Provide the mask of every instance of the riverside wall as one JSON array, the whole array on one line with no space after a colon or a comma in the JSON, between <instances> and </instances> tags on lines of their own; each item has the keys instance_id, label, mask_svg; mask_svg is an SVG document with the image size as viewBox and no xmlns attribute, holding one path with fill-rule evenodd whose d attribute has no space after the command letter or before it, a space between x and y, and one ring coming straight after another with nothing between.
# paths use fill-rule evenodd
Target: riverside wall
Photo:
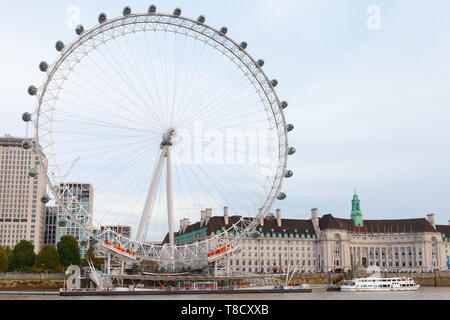
<instances>
[{"instance_id":1,"label":"riverside wall","mask_svg":"<svg viewBox=\"0 0 450 320\"><path fill-rule=\"evenodd\" d=\"M17 291L57 291L64 286L64 273L34 273L30 274L22 273L0 273L0 291L16 290ZM450 286L450 272L439 272L435 274L388 274L389 277L412 277L416 282L422 286L431 287L439 287ZM294 285L299 285L305 283L315 285L326 285L330 282L327 274L295 274L290 282ZM332 274L332 282L335 283L342 279L345 274ZM246 283L246 279L237 280L235 277L234 281ZM364 277L368 275L359 274L354 277ZM284 284L285 278L281 277L280 281ZM346 274L347 278L352 277ZM194 281L200 281L199 278ZM130 281L124 281L127 283ZM148 281L142 281L146 283Z\"/></svg>"},{"instance_id":2,"label":"riverside wall","mask_svg":"<svg viewBox=\"0 0 450 320\"><path fill-rule=\"evenodd\" d=\"M17 273L0 273L0 291L57 291L64 286L64 273Z\"/></svg>"}]
</instances>

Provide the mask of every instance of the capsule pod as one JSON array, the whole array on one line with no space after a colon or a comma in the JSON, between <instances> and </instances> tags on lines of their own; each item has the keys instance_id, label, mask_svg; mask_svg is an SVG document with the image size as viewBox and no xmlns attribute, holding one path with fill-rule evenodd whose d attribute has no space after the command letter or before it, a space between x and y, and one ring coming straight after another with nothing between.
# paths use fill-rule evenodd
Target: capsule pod
<instances>
[{"instance_id":1,"label":"capsule pod","mask_svg":"<svg viewBox=\"0 0 450 320\"><path fill-rule=\"evenodd\" d=\"M50 200L50 198L48 194L45 194L41 196L41 202L45 204L49 202Z\"/></svg>"},{"instance_id":2,"label":"capsule pod","mask_svg":"<svg viewBox=\"0 0 450 320\"><path fill-rule=\"evenodd\" d=\"M259 59L257 62L257 65L260 67L262 67L264 64L265 63L263 59Z\"/></svg>"},{"instance_id":3,"label":"capsule pod","mask_svg":"<svg viewBox=\"0 0 450 320\"><path fill-rule=\"evenodd\" d=\"M33 96L36 95L37 91L37 88L35 86L31 85L32 86L29 86L27 91L29 95Z\"/></svg>"},{"instance_id":4,"label":"capsule pod","mask_svg":"<svg viewBox=\"0 0 450 320\"><path fill-rule=\"evenodd\" d=\"M38 176L38 172L37 168L30 168L29 172L28 173L29 176L33 178L37 176Z\"/></svg>"},{"instance_id":5,"label":"capsule pod","mask_svg":"<svg viewBox=\"0 0 450 320\"><path fill-rule=\"evenodd\" d=\"M61 41L57 41L55 45L56 50L60 52L64 49L64 43Z\"/></svg>"},{"instance_id":6,"label":"capsule pod","mask_svg":"<svg viewBox=\"0 0 450 320\"><path fill-rule=\"evenodd\" d=\"M294 125L292 124L288 124L287 127L287 131L290 132L294 130Z\"/></svg>"},{"instance_id":7,"label":"capsule pod","mask_svg":"<svg viewBox=\"0 0 450 320\"><path fill-rule=\"evenodd\" d=\"M30 140L24 140L22 143L22 147L26 150L30 149L32 146L32 144Z\"/></svg>"},{"instance_id":8,"label":"capsule pod","mask_svg":"<svg viewBox=\"0 0 450 320\"><path fill-rule=\"evenodd\" d=\"M162 265L158 267L158 271L163 272L167 272L167 267L168 266Z\"/></svg>"},{"instance_id":9,"label":"capsule pod","mask_svg":"<svg viewBox=\"0 0 450 320\"><path fill-rule=\"evenodd\" d=\"M221 28L220 31L221 33L225 35L226 33L227 35L228 30L229 29L225 26Z\"/></svg>"},{"instance_id":10,"label":"capsule pod","mask_svg":"<svg viewBox=\"0 0 450 320\"><path fill-rule=\"evenodd\" d=\"M272 86L275 87L278 85L278 81L275 79L274 78L271 82Z\"/></svg>"},{"instance_id":11,"label":"capsule pod","mask_svg":"<svg viewBox=\"0 0 450 320\"><path fill-rule=\"evenodd\" d=\"M244 42L241 42L240 46L242 49L246 49L248 45L247 42L243 41Z\"/></svg>"},{"instance_id":12,"label":"capsule pod","mask_svg":"<svg viewBox=\"0 0 450 320\"><path fill-rule=\"evenodd\" d=\"M252 238L257 239L255 238L260 238L261 237L261 233L259 231L255 231L252 235Z\"/></svg>"},{"instance_id":13,"label":"capsule pod","mask_svg":"<svg viewBox=\"0 0 450 320\"><path fill-rule=\"evenodd\" d=\"M269 212L271 213L267 214L266 219L270 220L274 220L275 218L275 214L273 212Z\"/></svg>"},{"instance_id":14,"label":"capsule pod","mask_svg":"<svg viewBox=\"0 0 450 320\"><path fill-rule=\"evenodd\" d=\"M156 6L154 5L150 5L148 9L148 13L152 14L155 13L156 13Z\"/></svg>"},{"instance_id":15,"label":"capsule pod","mask_svg":"<svg viewBox=\"0 0 450 320\"><path fill-rule=\"evenodd\" d=\"M65 227L67 224L66 219L62 218L61 217L58 221L58 226L61 227Z\"/></svg>"},{"instance_id":16,"label":"capsule pod","mask_svg":"<svg viewBox=\"0 0 450 320\"><path fill-rule=\"evenodd\" d=\"M287 101L283 101L282 103L281 101L281 105L282 109L286 109L288 106L288 102Z\"/></svg>"},{"instance_id":17,"label":"capsule pod","mask_svg":"<svg viewBox=\"0 0 450 320\"><path fill-rule=\"evenodd\" d=\"M25 122L30 122L32 118L32 115L30 113L26 112L24 114L23 112L22 119Z\"/></svg>"},{"instance_id":18,"label":"capsule pod","mask_svg":"<svg viewBox=\"0 0 450 320\"><path fill-rule=\"evenodd\" d=\"M98 21L100 24L104 23L107 19L107 17L105 13L100 13L98 17Z\"/></svg>"},{"instance_id":19,"label":"capsule pod","mask_svg":"<svg viewBox=\"0 0 450 320\"><path fill-rule=\"evenodd\" d=\"M292 147L291 147L289 148L288 149L288 155L292 155L296 153L296 149Z\"/></svg>"},{"instance_id":20,"label":"capsule pod","mask_svg":"<svg viewBox=\"0 0 450 320\"><path fill-rule=\"evenodd\" d=\"M173 12L173 15L176 16L180 16L182 11L181 10L180 8L176 8Z\"/></svg>"},{"instance_id":21,"label":"capsule pod","mask_svg":"<svg viewBox=\"0 0 450 320\"><path fill-rule=\"evenodd\" d=\"M127 6L123 9L123 16L126 16L131 14L131 8Z\"/></svg>"},{"instance_id":22,"label":"capsule pod","mask_svg":"<svg viewBox=\"0 0 450 320\"><path fill-rule=\"evenodd\" d=\"M280 193L277 197L278 200L285 200L287 197L288 196L284 193Z\"/></svg>"},{"instance_id":23,"label":"capsule pod","mask_svg":"<svg viewBox=\"0 0 450 320\"><path fill-rule=\"evenodd\" d=\"M76 34L80 36L81 35L84 33L84 26L82 25L78 25L75 30Z\"/></svg>"},{"instance_id":24,"label":"capsule pod","mask_svg":"<svg viewBox=\"0 0 450 320\"><path fill-rule=\"evenodd\" d=\"M198 23L202 24L204 23L206 19L204 15L200 15L197 20Z\"/></svg>"},{"instance_id":25,"label":"capsule pod","mask_svg":"<svg viewBox=\"0 0 450 320\"><path fill-rule=\"evenodd\" d=\"M47 62L43 61L41 63L40 61L39 67L40 71L45 72L47 71L48 67L48 66Z\"/></svg>"},{"instance_id":26,"label":"capsule pod","mask_svg":"<svg viewBox=\"0 0 450 320\"><path fill-rule=\"evenodd\" d=\"M294 175L293 171L289 170L288 169L285 173L284 177L286 178L290 178Z\"/></svg>"}]
</instances>

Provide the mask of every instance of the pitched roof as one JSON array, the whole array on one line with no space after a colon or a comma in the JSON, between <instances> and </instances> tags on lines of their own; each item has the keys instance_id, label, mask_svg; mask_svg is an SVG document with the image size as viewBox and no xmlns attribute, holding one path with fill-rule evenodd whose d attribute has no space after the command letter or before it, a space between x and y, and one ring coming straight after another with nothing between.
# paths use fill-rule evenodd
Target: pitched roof
<instances>
[{"instance_id":1,"label":"pitched roof","mask_svg":"<svg viewBox=\"0 0 450 320\"><path fill-rule=\"evenodd\" d=\"M341 225L336 218L334 218L331 214L327 214L319 218L319 227L321 230L330 229L344 229Z\"/></svg>"},{"instance_id":2,"label":"pitched roof","mask_svg":"<svg viewBox=\"0 0 450 320\"><path fill-rule=\"evenodd\" d=\"M363 227L356 227L351 219L334 218L331 214L328 214L319 219L319 227L323 230L330 229L334 229L352 231L367 233L386 233L409 232L436 232L436 229L430 224L428 220L424 218L410 219L380 220L363 220Z\"/></svg>"},{"instance_id":3,"label":"pitched roof","mask_svg":"<svg viewBox=\"0 0 450 320\"><path fill-rule=\"evenodd\" d=\"M441 233L442 234L446 234L444 235L448 238L450 238L450 225L436 225L436 227L437 231Z\"/></svg>"},{"instance_id":4,"label":"pitched roof","mask_svg":"<svg viewBox=\"0 0 450 320\"><path fill-rule=\"evenodd\" d=\"M261 232L266 233L274 232L277 233L284 233L282 232L293 233L296 229L298 234L305 234L307 230L310 235L314 234L314 228L311 220L287 219L282 219L281 227L278 227L276 219L264 219L264 226L258 226L257 229L261 228ZM242 217L240 216L233 216L229 217L229 224L225 226L225 221L223 216L215 216L210 218L206 226L208 236L212 233L216 233L218 231L222 231L222 227L228 228L235 224L237 224ZM175 233L175 237L184 234L199 230L205 226L200 226L200 222L196 223L188 226L184 232L179 232ZM168 232L164 239L163 243L168 243L169 239ZM246 220L251 218L243 218Z\"/></svg>"},{"instance_id":5,"label":"pitched roof","mask_svg":"<svg viewBox=\"0 0 450 320\"><path fill-rule=\"evenodd\" d=\"M278 227L276 218L271 220L265 219L264 221L264 225L262 228L262 232L270 232L273 230L278 233L282 233L282 232L293 233L297 230L297 233L302 234L306 233L307 230L309 234L314 234L314 228L311 220L289 219L282 219L281 227Z\"/></svg>"},{"instance_id":6,"label":"pitched roof","mask_svg":"<svg viewBox=\"0 0 450 320\"><path fill-rule=\"evenodd\" d=\"M1 136L0 139L0 145L3 146L18 146L20 147L25 139L26 138L21 138L9 136Z\"/></svg>"},{"instance_id":7,"label":"pitched roof","mask_svg":"<svg viewBox=\"0 0 450 320\"><path fill-rule=\"evenodd\" d=\"M406 219L382 220L363 220L363 227L356 227L351 219L336 218L331 214L327 214L319 218L319 226L321 230L343 230L367 233L397 233L402 232L406 233L413 232L438 232L446 234L446 237L450 237L450 226L442 225L433 227L426 218ZM298 234L304 234L307 230L310 235L315 233L311 219L302 220L298 219L282 219L281 227L278 227L276 219L269 219L265 218L263 227L256 227L264 233L268 233L272 232L279 233L294 233L296 229ZM242 216L231 216L229 219L229 224L225 225L224 216L216 216L210 218L206 226L207 230L207 234L215 233L223 227L227 228L239 222ZM174 237L195 231L205 227L200 225L200 221L196 223L188 226L184 232L176 232ZM167 233L163 243L168 243L169 238Z\"/></svg>"},{"instance_id":8,"label":"pitched roof","mask_svg":"<svg viewBox=\"0 0 450 320\"><path fill-rule=\"evenodd\" d=\"M167 232L165 237L162 243L162 244L169 243L169 233ZM178 236L179 233L178 232L174 232L174 237Z\"/></svg>"}]
</instances>

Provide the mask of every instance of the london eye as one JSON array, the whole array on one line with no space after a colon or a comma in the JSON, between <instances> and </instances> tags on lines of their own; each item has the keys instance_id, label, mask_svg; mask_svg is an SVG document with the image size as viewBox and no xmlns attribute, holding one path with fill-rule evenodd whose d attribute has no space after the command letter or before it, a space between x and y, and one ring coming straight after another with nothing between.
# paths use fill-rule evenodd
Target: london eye
<instances>
[{"instance_id":1,"label":"london eye","mask_svg":"<svg viewBox=\"0 0 450 320\"><path fill-rule=\"evenodd\" d=\"M243 236L258 236L256 229L261 220L270 215L273 202L287 198L282 189L283 180L294 175L287 167L287 158L296 151L288 145L288 134L295 126L286 122L284 111L289 104L279 99L275 90L278 81L267 76L263 69L264 60L252 58L246 41L233 41L227 27L215 28L208 25L204 16L193 19L182 16L179 7L171 14L159 13L152 4L145 13L134 13L127 6L120 17L110 18L102 12L98 18L98 24L88 29L81 25L76 28L76 38L70 43L56 41L57 56L53 63L41 62L38 68L45 74L41 86L30 86L27 92L38 100L35 112L24 113L22 119L35 125L33 138L24 142L24 148L34 148L39 157L39 164L29 172L30 176L44 175L49 193L40 196L43 203L54 202L60 209L59 225L63 226L69 221L83 229L99 250L121 261L151 261L174 269L198 267L217 260L237 250L239 241ZM181 245L176 237L177 221L196 222L202 210L214 214L226 212L241 218L215 234ZM74 182L90 183L95 191L93 202L93 217L85 217L85 206L67 185ZM133 235L129 239L106 226L132 225Z\"/></svg>"}]
</instances>

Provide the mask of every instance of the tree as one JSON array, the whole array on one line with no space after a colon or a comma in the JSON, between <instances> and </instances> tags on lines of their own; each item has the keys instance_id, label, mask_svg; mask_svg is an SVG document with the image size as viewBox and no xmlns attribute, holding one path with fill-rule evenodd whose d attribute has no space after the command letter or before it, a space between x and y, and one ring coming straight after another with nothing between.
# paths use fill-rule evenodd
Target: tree
<instances>
[{"instance_id":1,"label":"tree","mask_svg":"<svg viewBox=\"0 0 450 320\"><path fill-rule=\"evenodd\" d=\"M7 270L8 272L13 271L13 267L12 263L13 257L13 250L9 247L5 247L4 250L7 255L8 259L8 268Z\"/></svg>"},{"instance_id":2,"label":"tree","mask_svg":"<svg viewBox=\"0 0 450 320\"><path fill-rule=\"evenodd\" d=\"M47 271L56 271L56 269L59 264L59 262L60 258L57 250L55 246L51 245L44 245L41 250L37 255L36 258L35 265L37 268L41 268Z\"/></svg>"},{"instance_id":3,"label":"tree","mask_svg":"<svg viewBox=\"0 0 450 320\"><path fill-rule=\"evenodd\" d=\"M0 272L4 272L8 271L8 269L9 261L8 256L5 250L1 246L0 249Z\"/></svg>"},{"instance_id":4,"label":"tree","mask_svg":"<svg viewBox=\"0 0 450 320\"><path fill-rule=\"evenodd\" d=\"M59 260L61 264L65 267L67 267L72 264L75 265L80 265L81 262L80 257L80 250L76 238L72 236L67 235L62 237L60 241L57 245L57 251L59 255Z\"/></svg>"},{"instance_id":5,"label":"tree","mask_svg":"<svg viewBox=\"0 0 450 320\"><path fill-rule=\"evenodd\" d=\"M30 242L26 240L22 240L17 244L16 244L13 250L12 258L11 263L14 271L26 271L30 270L34 263L36 256L34 252L34 245Z\"/></svg>"}]
</instances>

